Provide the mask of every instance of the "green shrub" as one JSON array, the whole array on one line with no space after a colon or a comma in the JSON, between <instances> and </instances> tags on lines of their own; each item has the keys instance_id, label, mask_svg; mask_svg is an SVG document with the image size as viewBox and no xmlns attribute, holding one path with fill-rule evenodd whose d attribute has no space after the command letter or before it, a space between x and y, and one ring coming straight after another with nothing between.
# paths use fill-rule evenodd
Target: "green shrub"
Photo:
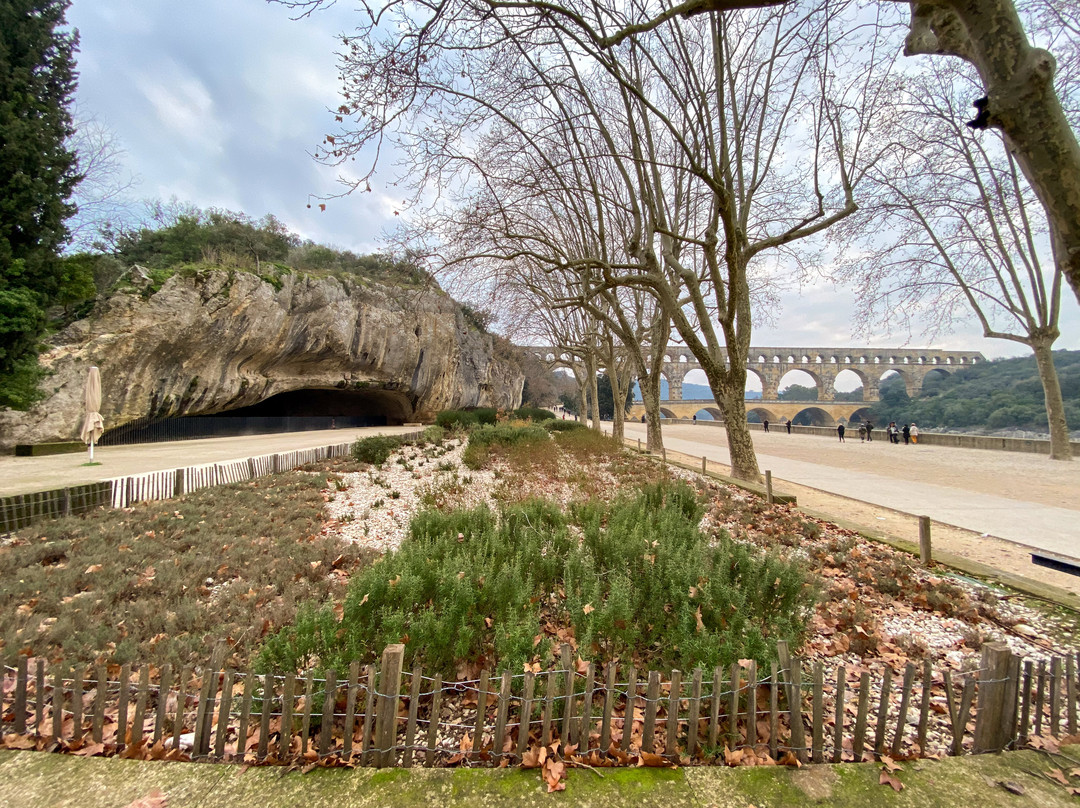
<instances>
[{"instance_id":1,"label":"green shrub","mask_svg":"<svg viewBox=\"0 0 1080 808\"><path fill-rule=\"evenodd\" d=\"M598 663L617 658L666 669L708 668L752 657L764 664L774 658L776 639L799 642L813 603L799 567L726 538L713 547L697 527L702 513L694 491L682 482L648 487L634 497L609 505L593 503L576 507L568 517L550 503L534 500L502 509L498 519L487 507L456 512L423 511L413 519L410 535L397 552L352 578L340 621L331 607L305 609L295 625L267 639L260 665L298 670L314 662L344 671L352 660L374 662L385 645L404 641L410 665L423 664L430 672L454 673L459 663L483 660L492 669L517 669L534 658L548 663L555 643L535 644L554 611L560 624L572 626L579 647L598 649Z\"/></svg>"},{"instance_id":2,"label":"green shrub","mask_svg":"<svg viewBox=\"0 0 1080 808\"><path fill-rule=\"evenodd\" d=\"M552 420L544 422L543 426L550 431L555 432L567 432L587 428L584 423L574 420Z\"/></svg>"},{"instance_id":3,"label":"green shrub","mask_svg":"<svg viewBox=\"0 0 1080 808\"><path fill-rule=\"evenodd\" d=\"M446 429L452 429L456 428L467 429L477 424L496 424L496 410L491 408L478 408L467 410L447 410L436 414L436 424Z\"/></svg>"},{"instance_id":4,"label":"green shrub","mask_svg":"<svg viewBox=\"0 0 1080 808\"><path fill-rule=\"evenodd\" d=\"M424 428L421 438L424 443L440 444L445 440L446 434L446 429L438 425L432 425Z\"/></svg>"},{"instance_id":5,"label":"green shrub","mask_svg":"<svg viewBox=\"0 0 1080 808\"><path fill-rule=\"evenodd\" d=\"M462 457L462 461L466 467L474 470L484 467L488 462L491 447L498 446L503 448L533 446L549 440L548 432L538 425L516 426L508 424L479 425L470 432L468 443Z\"/></svg>"},{"instance_id":6,"label":"green shrub","mask_svg":"<svg viewBox=\"0 0 1080 808\"><path fill-rule=\"evenodd\" d=\"M530 420L534 422L540 422L550 420L555 418L554 413L547 409L528 407L523 407L513 411L513 416L518 419L523 420Z\"/></svg>"},{"instance_id":7,"label":"green shrub","mask_svg":"<svg viewBox=\"0 0 1080 808\"><path fill-rule=\"evenodd\" d=\"M391 453L400 447L406 442L403 437L391 435L379 435L356 440L351 447L351 454L355 460L372 464L378 466L385 462Z\"/></svg>"},{"instance_id":8,"label":"green shrub","mask_svg":"<svg viewBox=\"0 0 1080 808\"><path fill-rule=\"evenodd\" d=\"M448 430L457 428L466 429L478 422L474 413L470 411L458 410L448 410L440 412L436 416L436 425Z\"/></svg>"}]
</instances>

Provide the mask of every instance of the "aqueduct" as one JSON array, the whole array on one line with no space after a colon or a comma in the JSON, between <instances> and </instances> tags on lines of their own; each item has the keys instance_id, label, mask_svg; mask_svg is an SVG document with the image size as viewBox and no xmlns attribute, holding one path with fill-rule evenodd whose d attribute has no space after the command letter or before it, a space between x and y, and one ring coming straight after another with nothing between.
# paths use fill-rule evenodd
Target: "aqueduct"
<instances>
[{"instance_id":1,"label":"aqueduct","mask_svg":"<svg viewBox=\"0 0 1080 808\"><path fill-rule=\"evenodd\" d=\"M762 398L746 400L746 412L777 421L808 411L812 422L823 424L852 419L871 402L879 400L879 387L882 377L895 371L904 382L908 395L913 397L919 393L927 376L933 373L949 373L958 368L986 361L981 353L973 351L891 348L845 348L753 347L748 352L747 372L757 377L762 385ZM672 347L665 354L662 373L668 383L669 397L661 403L661 411L669 418L687 418L704 409L719 420L720 415L714 400L683 400L683 382L688 373L702 367L688 348ZM784 376L791 371L802 371L812 378L818 389L818 401L788 401L779 399L779 386ZM862 381L863 401L836 402L836 379L843 371L851 371ZM524 348L554 367L572 368L575 359L564 351L550 346L528 346ZM644 410L637 402L631 410L630 417L639 417Z\"/></svg>"}]
</instances>

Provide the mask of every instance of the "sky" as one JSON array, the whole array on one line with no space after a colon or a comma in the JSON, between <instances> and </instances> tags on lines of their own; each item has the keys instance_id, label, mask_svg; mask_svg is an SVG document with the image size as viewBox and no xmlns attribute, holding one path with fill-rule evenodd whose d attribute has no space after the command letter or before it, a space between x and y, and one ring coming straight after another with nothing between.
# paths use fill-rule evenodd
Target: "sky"
<instances>
[{"instance_id":1,"label":"sky","mask_svg":"<svg viewBox=\"0 0 1080 808\"><path fill-rule=\"evenodd\" d=\"M371 192L326 201L326 211L320 210L322 198L342 192L336 168L318 164L311 155L334 126L331 110L339 105L334 36L352 29L356 11L348 0L300 20L284 6L259 0L73 0L67 21L80 32L78 109L112 131L124 149L125 166L138 181L131 194L134 199L177 199L204 207L222 207L258 218L271 212L302 238L361 253L378 251L381 231L394 223L394 211L401 205L388 172L376 175ZM1029 354L1023 345L983 338L977 323L967 322L932 342L919 332L853 336L853 292L819 279L806 286L788 288L772 324L754 328L754 346L801 347L931 347L980 351L989 358ZM1063 295L1060 348L1080 349L1080 307L1070 290Z\"/></svg>"}]
</instances>

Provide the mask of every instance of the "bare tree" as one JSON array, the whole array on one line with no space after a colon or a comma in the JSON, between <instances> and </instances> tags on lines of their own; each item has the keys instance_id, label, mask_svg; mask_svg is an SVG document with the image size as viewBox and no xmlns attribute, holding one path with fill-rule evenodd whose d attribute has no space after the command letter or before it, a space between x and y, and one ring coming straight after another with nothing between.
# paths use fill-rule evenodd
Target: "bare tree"
<instances>
[{"instance_id":1,"label":"bare tree","mask_svg":"<svg viewBox=\"0 0 1080 808\"><path fill-rule=\"evenodd\" d=\"M74 252L85 252L96 248L103 230L123 228L131 217L132 203L129 194L139 181L124 166L125 150L114 132L94 117L82 115L76 111L74 131L67 146L76 153L78 172L83 178L76 188L73 198L78 210L68 222L70 237L67 249Z\"/></svg>"},{"instance_id":2,"label":"bare tree","mask_svg":"<svg viewBox=\"0 0 1080 808\"><path fill-rule=\"evenodd\" d=\"M1072 459L1063 400L1051 350L1059 332L1062 276L1055 268L1044 214L1012 155L995 132L976 133L963 125L958 114L972 86L972 77L959 69L940 64L932 74L924 74L898 88L892 116L882 130L894 139L893 157L877 164L871 174L873 203L862 211L858 224L866 234L868 250L845 262L841 273L855 283L866 315L888 323L927 316L933 328L947 329L958 311L975 315L986 337L1026 344L1034 352L1044 392L1053 459Z\"/></svg>"}]
</instances>

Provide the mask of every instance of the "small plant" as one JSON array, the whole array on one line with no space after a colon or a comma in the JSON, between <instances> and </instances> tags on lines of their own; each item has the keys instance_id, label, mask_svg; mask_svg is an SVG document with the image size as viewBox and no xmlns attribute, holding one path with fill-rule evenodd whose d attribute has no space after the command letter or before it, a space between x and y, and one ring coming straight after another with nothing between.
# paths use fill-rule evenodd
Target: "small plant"
<instances>
[{"instance_id":1,"label":"small plant","mask_svg":"<svg viewBox=\"0 0 1080 808\"><path fill-rule=\"evenodd\" d=\"M399 491L393 489L390 493L390 497L395 500L399 499L401 495Z\"/></svg>"},{"instance_id":2,"label":"small plant","mask_svg":"<svg viewBox=\"0 0 1080 808\"><path fill-rule=\"evenodd\" d=\"M379 498L372 502L370 506L372 510L381 508L385 505L385 501L381 498Z\"/></svg>"},{"instance_id":3,"label":"small plant","mask_svg":"<svg viewBox=\"0 0 1080 808\"><path fill-rule=\"evenodd\" d=\"M404 441L400 436L379 435L366 438L362 438L355 441L351 448L352 455L355 460L378 466L382 465L396 449L403 445Z\"/></svg>"}]
</instances>

